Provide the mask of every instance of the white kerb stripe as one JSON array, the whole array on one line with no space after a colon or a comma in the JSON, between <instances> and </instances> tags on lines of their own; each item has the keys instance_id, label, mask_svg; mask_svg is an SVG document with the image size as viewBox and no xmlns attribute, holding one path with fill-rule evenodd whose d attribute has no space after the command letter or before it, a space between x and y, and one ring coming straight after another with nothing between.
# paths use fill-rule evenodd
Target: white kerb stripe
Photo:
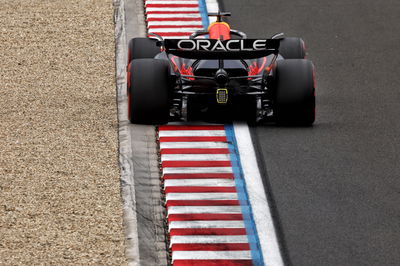
<instances>
[{"instance_id":1,"label":"white kerb stripe","mask_svg":"<svg viewBox=\"0 0 400 266\"><path fill-rule=\"evenodd\" d=\"M166 201L173 200L237 200L238 198L237 193L235 192L233 193L167 193L166 196Z\"/></svg>"},{"instance_id":2,"label":"white kerb stripe","mask_svg":"<svg viewBox=\"0 0 400 266\"><path fill-rule=\"evenodd\" d=\"M198 186L207 187L235 187L235 181L232 179L219 179L215 178L217 179L168 179L164 181L164 188L173 186L184 187Z\"/></svg>"},{"instance_id":3,"label":"white kerb stripe","mask_svg":"<svg viewBox=\"0 0 400 266\"><path fill-rule=\"evenodd\" d=\"M153 11L162 12L183 12L181 11L188 12L199 12L199 8L197 7L176 7L172 8L160 7L148 7L147 9L146 7L146 12L155 12Z\"/></svg>"},{"instance_id":4,"label":"white kerb stripe","mask_svg":"<svg viewBox=\"0 0 400 266\"><path fill-rule=\"evenodd\" d=\"M198 213L229 214L241 214L241 207L239 206L172 206L168 208L168 215L171 214L194 214Z\"/></svg>"},{"instance_id":5,"label":"white kerb stripe","mask_svg":"<svg viewBox=\"0 0 400 266\"><path fill-rule=\"evenodd\" d=\"M166 0L144 0L144 2L165 2ZM169 1L175 1L173 2L180 1L189 2L198 1L196 0L167 0Z\"/></svg>"},{"instance_id":6,"label":"white kerb stripe","mask_svg":"<svg viewBox=\"0 0 400 266\"><path fill-rule=\"evenodd\" d=\"M202 17L198 14L191 14L179 13L177 14L147 14L147 18L199 18Z\"/></svg>"},{"instance_id":7,"label":"white kerb stripe","mask_svg":"<svg viewBox=\"0 0 400 266\"><path fill-rule=\"evenodd\" d=\"M164 167L162 171L164 175L165 174L184 174L193 173L191 174L198 173L231 173L233 172L232 167L175 167L177 168L171 167Z\"/></svg>"},{"instance_id":8,"label":"white kerb stripe","mask_svg":"<svg viewBox=\"0 0 400 266\"><path fill-rule=\"evenodd\" d=\"M155 2L160 2L158 3L163 2L166 0L145 0L142 2L146 2L150 1ZM192 1L196 1L194 0L187 0L188 2ZM175 0L170 0L168 1L172 1L177 2ZM184 0L177 0L180 1L186 1Z\"/></svg>"},{"instance_id":9,"label":"white kerb stripe","mask_svg":"<svg viewBox=\"0 0 400 266\"><path fill-rule=\"evenodd\" d=\"M147 31L152 32L160 32L158 33L165 32L175 32L173 33L182 32L194 32L201 29L197 28L151 28Z\"/></svg>"},{"instance_id":10,"label":"white kerb stripe","mask_svg":"<svg viewBox=\"0 0 400 266\"><path fill-rule=\"evenodd\" d=\"M189 37L189 35L185 36L179 35L175 35L171 36L163 36L164 39L188 39Z\"/></svg>"},{"instance_id":11,"label":"white kerb stripe","mask_svg":"<svg viewBox=\"0 0 400 266\"><path fill-rule=\"evenodd\" d=\"M174 244L183 243L248 243L247 235L188 235L184 236L171 236L170 243L170 247Z\"/></svg>"},{"instance_id":12,"label":"white kerb stripe","mask_svg":"<svg viewBox=\"0 0 400 266\"><path fill-rule=\"evenodd\" d=\"M242 221L217 221L211 220L213 221L171 221L168 226L169 230L179 228L244 228L244 222Z\"/></svg>"},{"instance_id":13,"label":"white kerb stripe","mask_svg":"<svg viewBox=\"0 0 400 266\"><path fill-rule=\"evenodd\" d=\"M216 259L223 260L251 260L251 254L250 250L240 250L238 251L176 251L172 252L172 262L175 260L218 260Z\"/></svg>"},{"instance_id":14,"label":"white kerb stripe","mask_svg":"<svg viewBox=\"0 0 400 266\"><path fill-rule=\"evenodd\" d=\"M157 26L162 25L169 26L180 25L185 27L189 27L194 25L199 26L197 25L202 26L202 22L200 21L148 21L147 23L149 27L153 26Z\"/></svg>"},{"instance_id":15,"label":"white kerb stripe","mask_svg":"<svg viewBox=\"0 0 400 266\"><path fill-rule=\"evenodd\" d=\"M180 136L226 136L226 134L224 130L160 130L159 132L159 136L161 137Z\"/></svg>"},{"instance_id":16,"label":"white kerb stripe","mask_svg":"<svg viewBox=\"0 0 400 266\"><path fill-rule=\"evenodd\" d=\"M198 1L195 0L191 1L156 1L148 0L145 2L146 6L149 4L178 4L182 5L187 4L198 4Z\"/></svg>"},{"instance_id":17,"label":"white kerb stripe","mask_svg":"<svg viewBox=\"0 0 400 266\"><path fill-rule=\"evenodd\" d=\"M230 161L230 155L228 154L165 154L161 155L161 161Z\"/></svg>"},{"instance_id":18,"label":"white kerb stripe","mask_svg":"<svg viewBox=\"0 0 400 266\"><path fill-rule=\"evenodd\" d=\"M223 148L227 149L228 148L228 144L223 142L161 142L160 145L160 149L177 148L203 148L201 149L208 148Z\"/></svg>"}]
</instances>

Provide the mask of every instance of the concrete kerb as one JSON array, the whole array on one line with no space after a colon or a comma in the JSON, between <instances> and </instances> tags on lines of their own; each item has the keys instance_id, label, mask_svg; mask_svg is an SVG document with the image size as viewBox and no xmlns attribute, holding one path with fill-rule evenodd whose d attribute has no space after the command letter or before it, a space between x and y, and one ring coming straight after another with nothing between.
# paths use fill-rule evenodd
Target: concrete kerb
<instances>
[{"instance_id":1,"label":"concrete kerb","mask_svg":"<svg viewBox=\"0 0 400 266\"><path fill-rule=\"evenodd\" d=\"M146 37L146 30L143 1L139 0L134 0L127 2L123 0L114 0L116 49L116 70L119 131L120 170L121 178L121 193L123 201L124 215L124 224L126 239L126 255L129 265L167 265L167 252L165 244L164 219L164 209L161 203L159 173L157 153L156 134L154 126L136 125L131 124L128 119L127 108L126 70L127 60L127 41L134 37Z\"/></svg>"},{"instance_id":2,"label":"concrete kerb","mask_svg":"<svg viewBox=\"0 0 400 266\"><path fill-rule=\"evenodd\" d=\"M126 97L126 74L125 67L127 59L126 54L125 12L125 4L124 0L113 0L114 10L115 31L116 53L116 70L117 98L119 129L119 154L121 182L121 193L123 204L124 217L123 217L126 240L126 255L129 265L139 265L139 255L137 227L137 223L135 197L134 182L132 177L133 171L132 160L130 159L132 154L131 143L131 139L129 136L129 130L126 123Z\"/></svg>"}]
</instances>

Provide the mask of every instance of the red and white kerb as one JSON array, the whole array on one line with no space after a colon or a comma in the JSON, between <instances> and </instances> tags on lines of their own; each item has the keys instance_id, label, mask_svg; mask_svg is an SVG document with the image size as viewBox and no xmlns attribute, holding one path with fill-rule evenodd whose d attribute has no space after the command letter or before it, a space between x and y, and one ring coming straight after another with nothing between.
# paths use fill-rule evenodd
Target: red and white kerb
<instances>
[{"instance_id":1,"label":"red and white kerb","mask_svg":"<svg viewBox=\"0 0 400 266\"><path fill-rule=\"evenodd\" d=\"M253 265L250 248L244 222L241 208L236 189L229 148L227 141L225 129L223 125L192 126L188 125L167 125L159 127L158 135L160 147L162 174L164 185L170 248L172 255L172 262L173 266L192 265ZM155 33L166 38L186 38L195 31L203 29L198 0L145 0L145 8L148 33Z\"/></svg>"},{"instance_id":2,"label":"red and white kerb","mask_svg":"<svg viewBox=\"0 0 400 266\"><path fill-rule=\"evenodd\" d=\"M175 38L183 38L188 36L194 32L203 29L201 14L200 15L198 0L187 0L183 1L179 0L145 0L145 9L148 32L157 34L164 37Z\"/></svg>"},{"instance_id":3,"label":"red and white kerb","mask_svg":"<svg viewBox=\"0 0 400 266\"><path fill-rule=\"evenodd\" d=\"M159 127L159 137L162 172L167 212L168 229L170 237L170 248L172 252L172 265L252 265L251 254L235 183L224 126L220 125L192 126L180 126L168 125Z\"/></svg>"}]
</instances>

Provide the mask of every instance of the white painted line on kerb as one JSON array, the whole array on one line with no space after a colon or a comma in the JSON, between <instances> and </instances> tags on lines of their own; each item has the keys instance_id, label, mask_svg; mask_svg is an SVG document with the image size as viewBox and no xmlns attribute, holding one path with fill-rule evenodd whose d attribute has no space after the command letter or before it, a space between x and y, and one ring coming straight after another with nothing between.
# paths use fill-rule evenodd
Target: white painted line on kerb
<instances>
[{"instance_id":1,"label":"white painted line on kerb","mask_svg":"<svg viewBox=\"0 0 400 266\"><path fill-rule=\"evenodd\" d=\"M167 1L172 2L170 1L175 2L181 2L190 3L188 2L198 3L198 0L167 0L169 1L163 0L144 0L144 2L156 2L160 3L169 2Z\"/></svg>"},{"instance_id":2,"label":"white painted line on kerb","mask_svg":"<svg viewBox=\"0 0 400 266\"><path fill-rule=\"evenodd\" d=\"M168 179L164 181L164 187L178 186L187 187L195 186L208 187L235 187L235 181L232 179L219 179L215 178L217 179Z\"/></svg>"},{"instance_id":3,"label":"white painted line on kerb","mask_svg":"<svg viewBox=\"0 0 400 266\"><path fill-rule=\"evenodd\" d=\"M239 206L172 206L168 208L168 215L173 214L195 214L199 213L206 214L204 213L215 214L241 214L241 207Z\"/></svg>"},{"instance_id":4,"label":"white painted line on kerb","mask_svg":"<svg viewBox=\"0 0 400 266\"><path fill-rule=\"evenodd\" d=\"M185 201L194 200L237 200L238 196L236 192L232 192L234 193L167 193L166 196L166 201L173 200L187 200Z\"/></svg>"},{"instance_id":5,"label":"white painted line on kerb","mask_svg":"<svg viewBox=\"0 0 400 266\"><path fill-rule=\"evenodd\" d=\"M171 245L179 243L248 243L248 240L247 235L194 235L188 235L184 236L171 236L170 242L170 246Z\"/></svg>"},{"instance_id":6,"label":"white painted line on kerb","mask_svg":"<svg viewBox=\"0 0 400 266\"><path fill-rule=\"evenodd\" d=\"M241 250L237 251L174 251L172 254L172 261L177 260L251 260L251 254L249 250Z\"/></svg>"},{"instance_id":7,"label":"white painted line on kerb","mask_svg":"<svg viewBox=\"0 0 400 266\"><path fill-rule=\"evenodd\" d=\"M159 137L174 137L181 136L179 137L188 136L224 136L226 135L225 130L163 130L159 131Z\"/></svg>"},{"instance_id":8,"label":"white painted line on kerb","mask_svg":"<svg viewBox=\"0 0 400 266\"><path fill-rule=\"evenodd\" d=\"M181 13L183 14L147 14L147 18L200 18L202 17L198 14L187 14Z\"/></svg>"},{"instance_id":9,"label":"white painted line on kerb","mask_svg":"<svg viewBox=\"0 0 400 266\"><path fill-rule=\"evenodd\" d=\"M187 174L202 173L206 174L207 173L231 173L233 172L232 167L176 167L178 168L170 167L164 167L162 171L164 175L165 174Z\"/></svg>"},{"instance_id":10,"label":"white painted line on kerb","mask_svg":"<svg viewBox=\"0 0 400 266\"><path fill-rule=\"evenodd\" d=\"M146 8L146 12L155 12L153 11L162 12L199 12L199 8L197 7L176 7L172 8L158 7L148 7L150 8Z\"/></svg>"},{"instance_id":11,"label":"white painted line on kerb","mask_svg":"<svg viewBox=\"0 0 400 266\"><path fill-rule=\"evenodd\" d=\"M279 246L269 206L257 162L251 136L247 124L241 123L234 123L234 130L240 157L242 169L244 174L248 195L252 210L254 222L255 222L259 238L265 265L270 266L282 266L284 265Z\"/></svg>"},{"instance_id":12,"label":"white painted line on kerb","mask_svg":"<svg viewBox=\"0 0 400 266\"><path fill-rule=\"evenodd\" d=\"M198 28L172 28L174 29L168 28L152 28L148 30L151 33L157 32L162 33L167 33L172 32L176 33L181 32L194 32L200 29Z\"/></svg>"},{"instance_id":13,"label":"white painted line on kerb","mask_svg":"<svg viewBox=\"0 0 400 266\"><path fill-rule=\"evenodd\" d=\"M195 25L196 26L202 26L202 22L200 21L169 21L165 20L167 21L148 21L147 23L150 28L153 26L183 26L187 27Z\"/></svg>"},{"instance_id":14,"label":"white painted line on kerb","mask_svg":"<svg viewBox=\"0 0 400 266\"><path fill-rule=\"evenodd\" d=\"M161 157L161 161L211 161L230 161L230 155L228 154L163 154Z\"/></svg>"},{"instance_id":15,"label":"white painted line on kerb","mask_svg":"<svg viewBox=\"0 0 400 266\"><path fill-rule=\"evenodd\" d=\"M147 0L145 3L146 6L150 4L156 4L161 5L159 4L166 5L172 4L181 5L189 4L191 5L198 4L198 1L194 0L195 1L161 1L153 1Z\"/></svg>"},{"instance_id":16,"label":"white painted line on kerb","mask_svg":"<svg viewBox=\"0 0 400 266\"><path fill-rule=\"evenodd\" d=\"M169 223L169 230L179 228L244 228L244 222L242 221L217 221L211 220L213 221L173 221Z\"/></svg>"},{"instance_id":17,"label":"white painted line on kerb","mask_svg":"<svg viewBox=\"0 0 400 266\"><path fill-rule=\"evenodd\" d=\"M164 37L164 39L168 38L166 39L188 39L189 37L189 35L185 36L179 35L170 35L172 36Z\"/></svg>"},{"instance_id":18,"label":"white painted line on kerb","mask_svg":"<svg viewBox=\"0 0 400 266\"><path fill-rule=\"evenodd\" d=\"M198 149L207 148L223 148L227 149L228 148L228 144L227 143L219 142L160 142L160 149L164 149L181 148L200 148Z\"/></svg>"}]
</instances>

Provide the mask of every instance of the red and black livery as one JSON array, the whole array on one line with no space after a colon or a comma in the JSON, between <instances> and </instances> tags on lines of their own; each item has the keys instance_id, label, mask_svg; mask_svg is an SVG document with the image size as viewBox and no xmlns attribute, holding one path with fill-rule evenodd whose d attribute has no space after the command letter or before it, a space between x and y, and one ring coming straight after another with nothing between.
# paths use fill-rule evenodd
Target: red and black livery
<instances>
[{"instance_id":1,"label":"red and black livery","mask_svg":"<svg viewBox=\"0 0 400 266\"><path fill-rule=\"evenodd\" d=\"M194 32L189 39L166 39L151 33L148 38L134 38L129 42L128 53L128 101L130 121L134 123L149 124L165 124L172 120L191 120L227 117L235 119L242 118L252 123L271 122L289 125L312 125L315 119L315 73L313 63L307 59L303 39L285 36L277 34L268 39L248 39L245 33L231 29L228 23L222 21L222 17L231 15L227 11L208 15L217 17L217 21L211 24L207 30Z\"/></svg>"}]
</instances>

